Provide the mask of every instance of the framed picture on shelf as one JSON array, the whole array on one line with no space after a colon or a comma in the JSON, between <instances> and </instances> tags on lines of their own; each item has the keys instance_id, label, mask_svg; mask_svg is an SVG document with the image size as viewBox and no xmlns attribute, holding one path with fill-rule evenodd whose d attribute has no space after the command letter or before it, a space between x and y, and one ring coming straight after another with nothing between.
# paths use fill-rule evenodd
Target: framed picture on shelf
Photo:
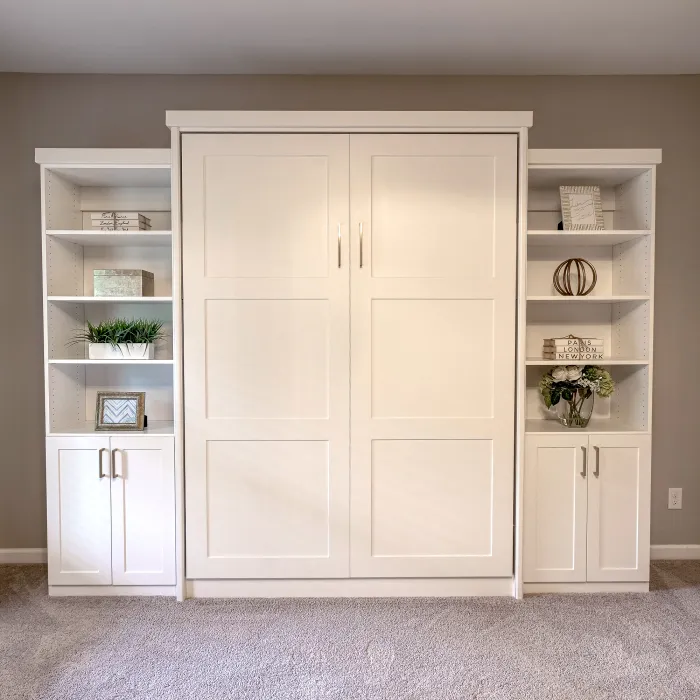
<instances>
[{"instance_id":1,"label":"framed picture on shelf","mask_svg":"<svg viewBox=\"0 0 700 700\"><path fill-rule=\"evenodd\" d=\"M604 224L600 190L599 186L560 186L560 191L563 225L563 229L572 231L583 230L604 230Z\"/></svg>"},{"instance_id":2,"label":"framed picture on shelf","mask_svg":"<svg viewBox=\"0 0 700 700\"><path fill-rule=\"evenodd\" d=\"M145 392L105 392L99 391L96 397L96 430L123 431L144 431Z\"/></svg>"}]
</instances>

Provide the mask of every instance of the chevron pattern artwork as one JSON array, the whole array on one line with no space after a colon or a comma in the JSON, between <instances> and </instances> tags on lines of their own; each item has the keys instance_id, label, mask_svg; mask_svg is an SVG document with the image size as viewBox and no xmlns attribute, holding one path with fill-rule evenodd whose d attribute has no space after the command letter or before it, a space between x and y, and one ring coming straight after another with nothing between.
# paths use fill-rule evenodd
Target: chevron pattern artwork
<instances>
[{"instance_id":1,"label":"chevron pattern artwork","mask_svg":"<svg viewBox=\"0 0 700 700\"><path fill-rule=\"evenodd\" d=\"M108 424L135 424L137 419L138 399L105 399L103 405L103 423Z\"/></svg>"},{"instance_id":2,"label":"chevron pattern artwork","mask_svg":"<svg viewBox=\"0 0 700 700\"><path fill-rule=\"evenodd\" d=\"M97 391L95 430L128 431L143 431L145 426L145 392L104 392Z\"/></svg>"}]
</instances>

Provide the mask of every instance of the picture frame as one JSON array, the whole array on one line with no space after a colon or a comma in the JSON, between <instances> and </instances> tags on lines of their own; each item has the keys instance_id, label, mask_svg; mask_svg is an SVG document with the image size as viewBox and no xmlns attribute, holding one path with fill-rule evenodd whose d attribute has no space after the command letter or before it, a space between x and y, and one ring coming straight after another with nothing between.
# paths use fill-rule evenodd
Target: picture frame
<instances>
[{"instance_id":1,"label":"picture frame","mask_svg":"<svg viewBox=\"0 0 700 700\"><path fill-rule=\"evenodd\" d=\"M600 186L560 186L560 192L563 226L564 230L572 231L595 230L604 230L604 223L600 190Z\"/></svg>"},{"instance_id":2,"label":"picture frame","mask_svg":"<svg viewBox=\"0 0 700 700\"><path fill-rule=\"evenodd\" d=\"M145 426L145 392L119 392L97 391L96 406L95 431L143 431Z\"/></svg>"}]
</instances>

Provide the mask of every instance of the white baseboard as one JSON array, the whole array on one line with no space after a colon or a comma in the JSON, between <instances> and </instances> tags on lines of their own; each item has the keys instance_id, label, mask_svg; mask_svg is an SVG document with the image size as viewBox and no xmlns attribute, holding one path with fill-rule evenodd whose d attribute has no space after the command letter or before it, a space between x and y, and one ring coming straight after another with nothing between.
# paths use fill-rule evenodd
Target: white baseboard
<instances>
[{"instance_id":1,"label":"white baseboard","mask_svg":"<svg viewBox=\"0 0 700 700\"><path fill-rule=\"evenodd\" d=\"M47 552L46 548L15 548L13 549L0 549L0 564L43 564L47 563Z\"/></svg>"},{"instance_id":2,"label":"white baseboard","mask_svg":"<svg viewBox=\"0 0 700 700\"><path fill-rule=\"evenodd\" d=\"M700 544L695 545L651 545L651 560L696 560L700 559Z\"/></svg>"}]
</instances>

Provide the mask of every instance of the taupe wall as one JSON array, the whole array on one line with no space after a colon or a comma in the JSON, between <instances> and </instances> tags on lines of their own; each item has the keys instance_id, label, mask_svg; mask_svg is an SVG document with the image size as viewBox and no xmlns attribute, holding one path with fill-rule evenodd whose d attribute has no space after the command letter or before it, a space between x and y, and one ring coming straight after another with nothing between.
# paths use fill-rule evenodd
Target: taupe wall
<instances>
[{"instance_id":1,"label":"taupe wall","mask_svg":"<svg viewBox=\"0 0 700 700\"><path fill-rule=\"evenodd\" d=\"M656 544L700 544L699 369L695 360L700 343L700 136L700 76L668 77L354 77L203 76L68 76L0 74L0 530L0 548L45 546L40 249L39 179L33 151L35 147L168 147L170 137L164 125L165 109L199 109L534 110L536 121L529 140L532 147L661 147L664 161L658 172L656 344L652 516L652 542ZM666 510L667 489L671 486L684 488L683 511Z\"/></svg>"}]
</instances>

